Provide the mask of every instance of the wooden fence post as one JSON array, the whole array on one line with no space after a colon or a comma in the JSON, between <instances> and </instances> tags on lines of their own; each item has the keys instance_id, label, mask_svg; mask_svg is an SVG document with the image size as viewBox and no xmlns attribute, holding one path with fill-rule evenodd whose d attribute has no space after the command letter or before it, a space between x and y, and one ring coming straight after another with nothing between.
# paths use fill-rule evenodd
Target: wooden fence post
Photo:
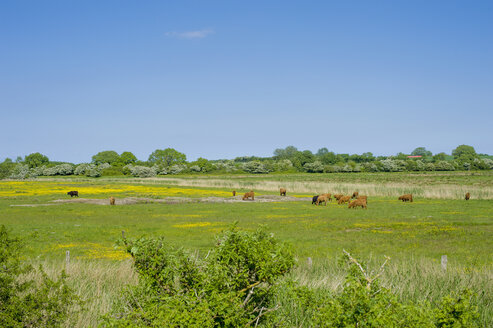
<instances>
[{"instance_id":1,"label":"wooden fence post","mask_svg":"<svg viewBox=\"0 0 493 328\"><path fill-rule=\"evenodd\" d=\"M441 258L441 266L444 271L448 270L447 269L447 255L442 255Z\"/></svg>"}]
</instances>

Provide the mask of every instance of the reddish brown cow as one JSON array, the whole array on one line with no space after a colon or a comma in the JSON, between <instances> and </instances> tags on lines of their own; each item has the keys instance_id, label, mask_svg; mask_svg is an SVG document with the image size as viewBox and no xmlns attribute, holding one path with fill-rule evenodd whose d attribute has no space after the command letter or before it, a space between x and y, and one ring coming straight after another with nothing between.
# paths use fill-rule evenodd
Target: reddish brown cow
<instances>
[{"instance_id":1,"label":"reddish brown cow","mask_svg":"<svg viewBox=\"0 0 493 328\"><path fill-rule=\"evenodd\" d=\"M253 202L254 198L254 192L252 190L249 192L245 193L242 199L243 200L248 200L250 197Z\"/></svg>"},{"instance_id":2,"label":"reddish brown cow","mask_svg":"<svg viewBox=\"0 0 493 328\"><path fill-rule=\"evenodd\" d=\"M402 200L404 202L408 201L413 202L413 198L412 194L405 194L401 196L397 199L400 200Z\"/></svg>"}]
</instances>

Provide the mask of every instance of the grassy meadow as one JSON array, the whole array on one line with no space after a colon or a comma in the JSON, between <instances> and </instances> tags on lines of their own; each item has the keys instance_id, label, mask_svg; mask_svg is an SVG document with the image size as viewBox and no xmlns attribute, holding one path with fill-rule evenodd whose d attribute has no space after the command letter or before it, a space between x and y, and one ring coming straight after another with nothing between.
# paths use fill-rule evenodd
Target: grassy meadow
<instances>
[{"instance_id":1,"label":"grassy meadow","mask_svg":"<svg viewBox=\"0 0 493 328\"><path fill-rule=\"evenodd\" d=\"M363 174L309 174L242 176L179 176L147 179L119 178L90 179L86 178L42 178L30 181L0 181L0 223L8 227L13 234L25 238L25 259L43 266L53 273L63 268L66 250L70 251L71 261L68 271L72 284L81 297L87 300L86 308L77 320L66 325L82 327L97 325L99 315L108 311L123 285L136 282L127 254L114 246L123 229L129 237L164 235L170 242L204 254L214 243L214 236L237 221L239 228L256 229L262 225L270 232L295 246L299 266L290 274L301 283L323 289L337 290L343 281L344 271L336 264L345 249L374 269L383 262L384 255L392 257L391 264L382 279L401 296L432 301L452 291L470 287L475 293L482 321L485 325L493 322L493 212L493 175L488 172L449 172L442 174L433 172L428 174L391 173ZM348 209L347 205L337 205L334 201L324 206L311 205L311 195L328 191L347 193L355 190L369 196L368 209ZM289 195L297 197L293 202L275 198L268 202L226 202L192 201L208 197L220 199L231 198L231 189L243 192L253 188L257 195L276 195L279 186L286 187ZM65 192L78 189L81 199L106 199L113 195L117 200L117 206L52 201L71 199ZM396 199L403 192L414 192L414 203L402 203ZM191 201L179 203L157 203L151 201L168 198L185 197ZM139 197L141 201L131 205L118 205L118 201L129 197ZM291 313L293 326L299 326L303 319L301 314ZM448 271L441 270L440 258L443 254L448 256ZM471 201L462 200L465 191L471 192ZM306 265L308 256L313 259L313 266Z\"/></svg>"}]
</instances>

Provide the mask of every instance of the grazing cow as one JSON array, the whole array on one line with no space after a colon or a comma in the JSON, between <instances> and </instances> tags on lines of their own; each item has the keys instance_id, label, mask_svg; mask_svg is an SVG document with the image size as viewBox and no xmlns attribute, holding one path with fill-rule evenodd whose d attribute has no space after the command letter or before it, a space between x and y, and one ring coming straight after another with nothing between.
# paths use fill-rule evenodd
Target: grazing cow
<instances>
[{"instance_id":1,"label":"grazing cow","mask_svg":"<svg viewBox=\"0 0 493 328\"><path fill-rule=\"evenodd\" d=\"M330 193L324 193L326 194L322 194L321 196L325 196L326 197L328 201L332 201L332 198Z\"/></svg>"},{"instance_id":2,"label":"grazing cow","mask_svg":"<svg viewBox=\"0 0 493 328\"><path fill-rule=\"evenodd\" d=\"M412 194L405 194L401 196L397 199L400 200L402 200L404 202L408 201L413 202L413 198Z\"/></svg>"},{"instance_id":3,"label":"grazing cow","mask_svg":"<svg viewBox=\"0 0 493 328\"><path fill-rule=\"evenodd\" d=\"M286 189L284 188L280 188L280 196L286 196Z\"/></svg>"},{"instance_id":4,"label":"grazing cow","mask_svg":"<svg viewBox=\"0 0 493 328\"><path fill-rule=\"evenodd\" d=\"M355 199L364 199L367 203L367 196L365 195L360 195Z\"/></svg>"},{"instance_id":5,"label":"grazing cow","mask_svg":"<svg viewBox=\"0 0 493 328\"><path fill-rule=\"evenodd\" d=\"M232 192L233 197L237 196L236 195L236 191L234 189Z\"/></svg>"},{"instance_id":6,"label":"grazing cow","mask_svg":"<svg viewBox=\"0 0 493 328\"><path fill-rule=\"evenodd\" d=\"M334 197L337 201L338 200L345 195L341 194L335 194Z\"/></svg>"},{"instance_id":7,"label":"grazing cow","mask_svg":"<svg viewBox=\"0 0 493 328\"><path fill-rule=\"evenodd\" d=\"M468 191L465 195L465 200L469 200L470 198L470 194Z\"/></svg>"},{"instance_id":8,"label":"grazing cow","mask_svg":"<svg viewBox=\"0 0 493 328\"><path fill-rule=\"evenodd\" d=\"M109 199L110 201L110 205L115 205L115 198L111 196Z\"/></svg>"},{"instance_id":9,"label":"grazing cow","mask_svg":"<svg viewBox=\"0 0 493 328\"><path fill-rule=\"evenodd\" d=\"M315 196L313 196L312 199L312 205L316 203L319 196L317 195Z\"/></svg>"},{"instance_id":10,"label":"grazing cow","mask_svg":"<svg viewBox=\"0 0 493 328\"><path fill-rule=\"evenodd\" d=\"M357 191L353 192L353 193L351 197L351 199L356 198L358 197L359 193L360 192Z\"/></svg>"},{"instance_id":11,"label":"grazing cow","mask_svg":"<svg viewBox=\"0 0 493 328\"><path fill-rule=\"evenodd\" d=\"M348 208L356 208L357 206L361 206L362 208L367 209L367 203L365 198L359 198L349 203Z\"/></svg>"},{"instance_id":12,"label":"grazing cow","mask_svg":"<svg viewBox=\"0 0 493 328\"><path fill-rule=\"evenodd\" d=\"M339 198L338 202L339 206L341 204L343 204L350 201L351 197L352 196L343 196Z\"/></svg>"},{"instance_id":13,"label":"grazing cow","mask_svg":"<svg viewBox=\"0 0 493 328\"><path fill-rule=\"evenodd\" d=\"M71 197L71 198L75 196L78 197L79 197L78 191L71 191L66 193L68 194L66 195L70 195Z\"/></svg>"},{"instance_id":14,"label":"grazing cow","mask_svg":"<svg viewBox=\"0 0 493 328\"><path fill-rule=\"evenodd\" d=\"M254 193L252 190L249 192L245 193L242 199L243 200L249 200L247 199L251 198L253 202L254 198Z\"/></svg>"},{"instance_id":15,"label":"grazing cow","mask_svg":"<svg viewBox=\"0 0 493 328\"><path fill-rule=\"evenodd\" d=\"M316 201L316 205L318 205L323 202L323 204L324 202L326 207L327 203L327 197L325 195L322 195L318 196L318 197Z\"/></svg>"}]
</instances>

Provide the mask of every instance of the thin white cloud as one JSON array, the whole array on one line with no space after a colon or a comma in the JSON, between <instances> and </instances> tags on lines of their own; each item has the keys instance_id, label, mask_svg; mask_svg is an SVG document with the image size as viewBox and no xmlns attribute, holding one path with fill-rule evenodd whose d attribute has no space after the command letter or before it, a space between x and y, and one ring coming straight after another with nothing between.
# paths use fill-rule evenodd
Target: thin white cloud
<instances>
[{"instance_id":1,"label":"thin white cloud","mask_svg":"<svg viewBox=\"0 0 493 328\"><path fill-rule=\"evenodd\" d=\"M189 31L181 32L168 32L167 31L166 36L184 39L197 39L204 38L213 33L214 33L214 30L210 29L204 29L202 30Z\"/></svg>"}]
</instances>

